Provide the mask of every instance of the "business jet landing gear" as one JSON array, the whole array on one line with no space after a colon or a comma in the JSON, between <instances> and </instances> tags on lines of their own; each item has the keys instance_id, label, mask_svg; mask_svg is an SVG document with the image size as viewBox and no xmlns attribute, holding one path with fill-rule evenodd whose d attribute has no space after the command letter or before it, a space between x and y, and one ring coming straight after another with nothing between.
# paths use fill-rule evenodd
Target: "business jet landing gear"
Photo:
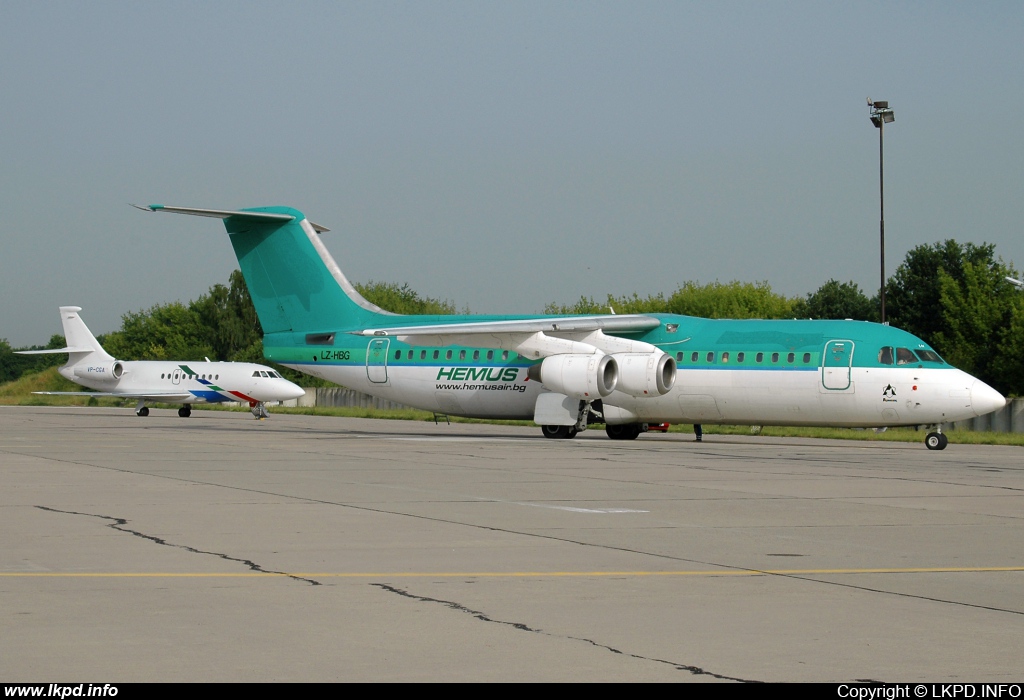
<instances>
[{"instance_id":1,"label":"business jet landing gear","mask_svg":"<svg viewBox=\"0 0 1024 700\"><path fill-rule=\"evenodd\" d=\"M250 402L250 410L256 420L261 420L266 419L268 415L263 402Z\"/></svg>"},{"instance_id":2,"label":"business jet landing gear","mask_svg":"<svg viewBox=\"0 0 1024 700\"><path fill-rule=\"evenodd\" d=\"M635 440L643 431L643 424L635 424L613 425L606 425L606 433L609 438L613 440Z\"/></svg>"},{"instance_id":3,"label":"business jet landing gear","mask_svg":"<svg viewBox=\"0 0 1024 700\"><path fill-rule=\"evenodd\" d=\"M137 405L135 411L137 416L142 417L147 417L149 414L149 408L144 405L144 400L140 400Z\"/></svg>"},{"instance_id":4,"label":"business jet landing gear","mask_svg":"<svg viewBox=\"0 0 1024 700\"><path fill-rule=\"evenodd\" d=\"M191 404L186 404L178 409L178 413L179 417L186 418L191 415Z\"/></svg>"},{"instance_id":5,"label":"business jet landing gear","mask_svg":"<svg viewBox=\"0 0 1024 700\"><path fill-rule=\"evenodd\" d=\"M930 450L941 450L945 449L948 443L948 438L939 431L928 433L925 439L925 445Z\"/></svg>"}]
</instances>

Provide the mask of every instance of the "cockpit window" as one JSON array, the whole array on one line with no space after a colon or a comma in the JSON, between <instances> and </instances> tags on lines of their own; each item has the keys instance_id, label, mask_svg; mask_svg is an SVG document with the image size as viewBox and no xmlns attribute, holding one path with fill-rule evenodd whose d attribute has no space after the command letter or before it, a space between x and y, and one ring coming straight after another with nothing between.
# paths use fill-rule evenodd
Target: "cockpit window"
<instances>
[{"instance_id":1,"label":"cockpit window","mask_svg":"<svg viewBox=\"0 0 1024 700\"><path fill-rule=\"evenodd\" d=\"M944 362L940 356L936 353L934 351L922 349L918 349L916 353L920 359L927 362L940 363Z\"/></svg>"},{"instance_id":2,"label":"cockpit window","mask_svg":"<svg viewBox=\"0 0 1024 700\"><path fill-rule=\"evenodd\" d=\"M894 352L892 347L884 347L879 351L878 358L878 363L885 365L890 365L894 364Z\"/></svg>"},{"instance_id":3,"label":"cockpit window","mask_svg":"<svg viewBox=\"0 0 1024 700\"><path fill-rule=\"evenodd\" d=\"M897 348L896 352L897 354L897 365L903 365L918 362L917 356L910 350L906 348Z\"/></svg>"},{"instance_id":4,"label":"cockpit window","mask_svg":"<svg viewBox=\"0 0 1024 700\"><path fill-rule=\"evenodd\" d=\"M258 370L257 370L253 372L252 376L256 378L260 378L260 374Z\"/></svg>"}]
</instances>

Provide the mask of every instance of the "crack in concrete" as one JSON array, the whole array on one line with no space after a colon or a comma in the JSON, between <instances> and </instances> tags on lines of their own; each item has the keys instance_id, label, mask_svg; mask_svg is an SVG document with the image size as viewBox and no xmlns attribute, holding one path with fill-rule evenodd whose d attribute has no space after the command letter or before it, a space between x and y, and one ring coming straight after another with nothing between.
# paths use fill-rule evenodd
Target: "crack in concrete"
<instances>
[{"instance_id":1,"label":"crack in concrete","mask_svg":"<svg viewBox=\"0 0 1024 700\"><path fill-rule=\"evenodd\" d=\"M107 526L113 529L142 538L163 546L183 549L192 553L215 556L224 560L241 563L254 572L279 575L316 586L324 585L320 582L285 572L268 570L250 560L230 556L222 553L200 550L190 546L172 543L161 538L124 527L129 522L127 519L104 515L64 510L38 505L38 509L50 512L91 517L111 521Z\"/></svg>"},{"instance_id":2,"label":"crack in concrete","mask_svg":"<svg viewBox=\"0 0 1024 700\"><path fill-rule=\"evenodd\" d=\"M370 584L386 591L421 602L436 603L486 622L509 626L515 629L554 638L562 638L585 643L612 653L643 661L669 665L678 670L688 672L694 675L702 675L722 680L727 680L745 683L758 683L763 682L723 675L708 671L700 667L626 652L590 639L568 635L564 636L557 635L538 629L532 628L523 623L513 622L494 619L482 612L468 608L457 602L445 600L414 594L402 589L383 583Z\"/></svg>"}]
</instances>

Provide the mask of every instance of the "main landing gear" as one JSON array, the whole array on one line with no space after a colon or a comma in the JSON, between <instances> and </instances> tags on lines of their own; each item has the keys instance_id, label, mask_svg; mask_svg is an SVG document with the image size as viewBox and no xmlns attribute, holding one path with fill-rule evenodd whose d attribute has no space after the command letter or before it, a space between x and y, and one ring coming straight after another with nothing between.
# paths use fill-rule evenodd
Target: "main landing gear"
<instances>
[{"instance_id":1,"label":"main landing gear","mask_svg":"<svg viewBox=\"0 0 1024 700\"><path fill-rule=\"evenodd\" d=\"M948 443L948 438L940 432L929 432L925 439L925 445L930 450L941 450L945 449Z\"/></svg>"},{"instance_id":2,"label":"main landing gear","mask_svg":"<svg viewBox=\"0 0 1024 700\"><path fill-rule=\"evenodd\" d=\"M543 425L542 432L546 438L555 439L573 439L579 432L574 426L552 425Z\"/></svg>"},{"instance_id":3,"label":"main landing gear","mask_svg":"<svg viewBox=\"0 0 1024 700\"><path fill-rule=\"evenodd\" d=\"M191 415L191 404L186 404L178 409L178 413L179 417L186 418Z\"/></svg>"},{"instance_id":4,"label":"main landing gear","mask_svg":"<svg viewBox=\"0 0 1024 700\"><path fill-rule=\"evenodd\" d=\"M646 431L646 424L633 423L635 424L606 425L605 430L608 437L613 440L635 440L641 433Z\"/></svg>"}]
</instances>

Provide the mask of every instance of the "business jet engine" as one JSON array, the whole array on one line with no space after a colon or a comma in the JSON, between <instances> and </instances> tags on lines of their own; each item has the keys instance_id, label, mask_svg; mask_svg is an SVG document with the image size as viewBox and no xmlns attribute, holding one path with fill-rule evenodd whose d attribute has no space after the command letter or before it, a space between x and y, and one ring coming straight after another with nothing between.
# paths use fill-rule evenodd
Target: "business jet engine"
<instances>
[{"instance_id":1,"label":"business jet engine","mask_svg":"<svg viewBox=\"0 0 1024 700\"><path fill-rule=\"evenodd\" d=\"M101 364L82 364L78 365L73 368L73 374L79 377L95 381L108 382L114 382L120 380L124 373L124 364L120 361L115 361L111 363Z\"/></svg>"},{"instance_id":2,"label":"business jet engine","mask_svg":"<svg viewBox=\"0 0 1024 700\"><path fill-rule=\"evenodd\" d=\"M602 354L559 354L547 357L539 364L531 367L528 372L528 377L535 381L539 380L550 391L558 393L581 400L590 401L605 397L615 390L618 379L618 366L613 356Z\"/></svg>"},{"instance_id":3,"label":"business jet engine","mask_svg":"<svg viewBox=\"0 0 1024 700\"><path fill-rule=\"evenodd\" d=\"M616 390L638 398L663 395L671 390L675 382L677 371L675 360L669 355L661 351L647 353L617 353L612 356L618 365L619 377Z\"/></svg>"}]
</instances>

